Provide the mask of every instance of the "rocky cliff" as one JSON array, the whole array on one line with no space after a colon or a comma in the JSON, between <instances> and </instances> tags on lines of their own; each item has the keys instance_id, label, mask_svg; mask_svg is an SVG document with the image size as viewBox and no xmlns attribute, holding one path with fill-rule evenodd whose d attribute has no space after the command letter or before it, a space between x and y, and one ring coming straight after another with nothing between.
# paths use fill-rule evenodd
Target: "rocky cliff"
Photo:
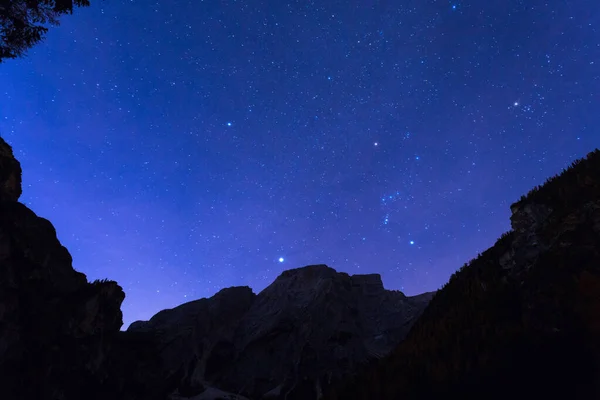
<instances>
[{"instance_id":1,"label":"rocky cliff","mask_svg":"<svg viewBox=\"0 0 600 400\"><path fill-rule=\"evenodd\" d=\"M148 398L163 399L169 390L158 356L152 353L151 339L147 336L121 333L122 317L120 306L125 296L121 288L113 281L88 282L85 275L74 270L69 252L59 242L52 224L18 202L21 191L21 168L9 145L0 138L0 398L4 400L23 399L120 399L139 398L140 393Z\"/></svg>"},{"instance_id":2,"label":"rocky cliff","mask_svg":"<svg viewBox=\"0 0 600 400\"><path fill-rule=\"evenodd\" d=\"M228 288L210 298L187 303L171 310L163 310L147 322L134 322L128 330L132 332L152 332L158 337L164 362L171 371L182 371L184 375L178 390L180 396L201 395L208 388L216 388L255 399L319 399L330 385L356 372L361 365L385 355L401 341L429 301L431 294L409 297L397 291L384 290L380 275L349 275L338 272L324 265L315 265L283 272L273 283L256 296L248 287Z\"/></svg>"},{"instance_id":3,"label":"rocky cliff","mask_svg":"<svg viewBox=\"0 0 600 400\"><path fill-rule=\"evenodd\" d=\"M431 399L441 397L462 398L511 399L581 399L600 398L600 151L596 150L512 205L511 230L502 236L495 245L459 270L436 295L404 341L387 357L365 368L360 375L331 390L325 398L330 400L377 399Z\"/></svg>"}]
</instances>

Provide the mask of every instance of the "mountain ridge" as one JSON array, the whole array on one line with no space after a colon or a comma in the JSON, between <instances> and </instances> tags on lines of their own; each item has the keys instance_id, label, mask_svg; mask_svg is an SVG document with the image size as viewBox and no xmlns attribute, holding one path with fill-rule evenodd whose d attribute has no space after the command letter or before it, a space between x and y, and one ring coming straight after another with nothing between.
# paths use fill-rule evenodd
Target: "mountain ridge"
<instances>
[{"instance_id":1,"label":"mountain ridge","mask_svg":"<svg viewBox=\"0 0 600 400\"><path fill-rule=\"evenodd\" d=\"M436 294L405 340L385 358L364 369L362 373L329 392L325 399L430 399L441 395L474 398L504 399L508 396L515 398L597 398L600 394L600 224L600 151L596 149L511 205L511 230L500 237L493 246L459 269Z\"/></svg>"},{"instance_id":2,"label":"mountain ridge","mask_svg":"<svg viewBox=\"0 0 600 400\"><path fill-rule=\"evenodd\" d=\"M256 295L248 286L224 288L214 295L159 312L147 321L136 321L124 332L121 308L125 293L114 280L88 281L85 275L73 269L71 255L58 239L51 223L18 202L21 192L21 167L10 146L0 138L0 397L4 399L125 400L255 400L428 399L448 395L466 398L600 398L600 150L595 150L511 205L511 230L500 237L495 244L458 270L439 291L413 296L384 288L380 274L350 275L320 264L283 271L272 283Z\"/></svg>"},{"instance_id":3,"label":"mountain ridge","mask_svg":"<svg viewBox=\"0 0 600 400\"><path fill-rule=\"evenodd\" d=\"M135 332L158 332L165 362L170 370L184 370L184 392L200 395L207 387L221 389L233 393L242 393L250 398L257 398L318 399L331 380L339 380L354 371L362 363L384 355L403 338L429 300L432 294L409 297L398 291L385 291L380 274L354 275L338 272L328 266L319 264L284 271L268 286L256 295L247 287L230 288L228 297L216 295L210 298L184 304L171 310L164 310L146 322L137 321L127 330ZM233 310L222 301L230 301L240 307ZM257 356L262 362L256 365Z\"/></svg>"}]
</instances>

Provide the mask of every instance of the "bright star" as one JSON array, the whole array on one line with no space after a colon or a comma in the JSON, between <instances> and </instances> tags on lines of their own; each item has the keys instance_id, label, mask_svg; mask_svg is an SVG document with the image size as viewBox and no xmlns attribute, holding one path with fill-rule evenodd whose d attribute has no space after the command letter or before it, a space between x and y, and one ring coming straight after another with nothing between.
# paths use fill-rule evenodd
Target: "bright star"
<instances>
[{"instance_id":1,"label":"bright star","mask_svg":"<svg viewBox=\"0 0 600 400\"><path fill-rule=\"evenodd\" d=\"M226 126L227 125L229 127L233 126L232 125L232 123L231 122L227 122Z\"/></svg>"},{"instance_id":2,"label":"bright star","mask_svg":"<svg viewBox=\"0 0 600 400\"><path fill-rule=\"evenodd\" d=\"M379 143L378 142L374 142L373 146L374 144L374 146L378 146Z\"/></svg>"},{"instance_id":3,"label":"bright star","mask_svg":"<svg viewBox=\"0 0 600 400\"><path fill-rule=\"evenodd\" d=\"M415 242L411 240L409 243L411 244L409 245L414 245Z\"/></svg>"},{"instance_id":4,"label":"bright star","mask_svg":"<svg viewBox=\"0 0 600 400\"><path fill-rule=\"evenodd\" d=\"M283 263L285 261L283 257L281 257L277 260L281 263Z\"/></svg>"},{"instance_id":5,"label":"bright star","mask_svg":"<svg viewBox=\"0 0 600 400\"><path fill-rule=\"evenodd\" d=\"M512 104L516 107L519 106L519 102L515 102Z\"/></svg>"}]
</instances>

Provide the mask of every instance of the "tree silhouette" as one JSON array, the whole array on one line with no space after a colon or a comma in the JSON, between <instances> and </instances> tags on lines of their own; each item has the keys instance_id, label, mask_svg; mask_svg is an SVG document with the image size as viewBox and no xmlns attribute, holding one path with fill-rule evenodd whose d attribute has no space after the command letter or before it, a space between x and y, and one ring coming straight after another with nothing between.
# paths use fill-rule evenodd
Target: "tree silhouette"
<instances>
[{"instance_id":1,"label":"tree silhouette","mask_svg":"<svg viewBox=\"0 0 600 400\"><path fill-rule=\"evenodd\" d=\"M42 40L50 25L58 25L60 16L64 14L71 14L74 7L80 7L89 6L89 0L0 0L0 64L6 59L11 59L23 56L27 50Z\"/></svg>"}]
</instances>

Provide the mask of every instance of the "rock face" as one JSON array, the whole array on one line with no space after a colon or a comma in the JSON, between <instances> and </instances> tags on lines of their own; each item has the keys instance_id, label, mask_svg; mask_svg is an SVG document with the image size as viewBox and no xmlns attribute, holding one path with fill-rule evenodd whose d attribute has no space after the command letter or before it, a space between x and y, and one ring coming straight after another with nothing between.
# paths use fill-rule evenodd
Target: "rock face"
<instances>
[{"instance_id":1,"label":"rock face","mask_svg":"<svg viewBox=\"0 0 600 400\"><path fill-rule=\"evenodd\" d=\"M0 200L5 201L18 201L19 198L22 192L21 179L22 170L19 161L14 156L11 146L6 143L1 137L0 140Z\"/></svg>"},{"instance_id":2,"label":"rock face","mask_svg":"<svg viewBox=\"0 0 600 400\"><path fill-rule=\"evenodd\" d=\"M152 353L129 345L133 338L131 334L118 333L123 322L120 306L125 296L121 288L113 281L99 281L88 283L85 275L73 269L71 256L58 240L52 224L17 202L21 192L21 169L9 145L0 138L0 396L3 400L24 399L81 399L132 398L128 395L137 391L144 395L148 390L141 391L135 386L138 381L129 371L134 364L142 379L160 376L161 369L158 358L152 358ZM165 389L161 383L152 387L164 398ZM126 355L121 351L124 346L132 349ZM144 337L137 337L135 343L144 343Z\"/></svg>"},{"instance_id":3,"label":"rock face","mask_svg":"<svg viewBox=\"0 0 600 400\"><path fill-rule=\"evenodd\" d=\"M170 310L164 310L158 313L149 321L138 321L131 324L127 332L141 332L156 335L162 358L168 371L174 375L180 376L178 388L178 394L182 396L191 396L201 393L207 389L205 375L212 375L219 368L222 363L230 361L230 349L225 345L232 342L236 325L251 305L256 296L249 287L234 287L222 290L209 299L202 299L186 303Z\"/></svg>"},{"instance_id":4,"label":"rock face","mask_svg":"<svg viewBox=\"0 0 600 400\"><path fill-rule=\"evenodd\" d=\"M214 387L254 399L319 399L332 382L336 382L356 371L360 365L386 354L401 341L427 304L432 293L409 298L400 292L385 290L379 275L349 275L338 272L324 265L315 265L283 272L274 282L256 296L246 287L225 289L211 298L187 303L171 310L162 311L147 322L136 322L129 327L130 332L154 332L162 345L161 356L170 370L184 372L178 395L198 396L208 387Z\"/></svg>"},{"instance_id":5,"label":"rock face","mask_svg":"<svg viewBox=\"0 0 600 400\"><path fill-rule=\"evenodd\" d=\"M408 399L431 399L440 397L502 399L560 398L581 399L600 398L600 151L596 150L512 205L511 231L503 235L494 246L466 265L436 294L405 340L386 358L368 367L358 376L331 390L326 396L327 400Z\"/></svg>"}]
</instances>

